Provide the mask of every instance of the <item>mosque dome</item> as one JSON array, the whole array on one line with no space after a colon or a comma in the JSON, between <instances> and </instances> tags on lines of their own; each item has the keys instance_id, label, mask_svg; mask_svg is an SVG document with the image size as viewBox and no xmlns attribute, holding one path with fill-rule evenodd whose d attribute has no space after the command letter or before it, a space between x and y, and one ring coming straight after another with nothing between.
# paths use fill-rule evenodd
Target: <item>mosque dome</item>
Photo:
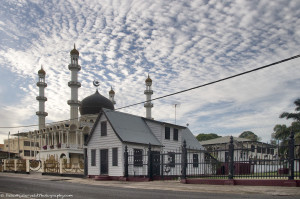
<instances>
[{"instance_id":1,"label":"mosque dome","mask_svg":"<svg viewBox=\"0 0 300 199\"><path fill-rule=\"evenodd\" d=\"M100 112L101 108L104 108L114 110L114 106L112 102L108 99L100 94L97 89L97 91L95 93L85 98L81 101L81 104L79 110L81 115L92 114L97 114Z\"/></svg>"},{"instance_id":2,"label":"mosque dome","mask_svg":"<svg viewBox=\"0 0 300 199\"><path fill-rule=\"evenodd\" d=\"M152 83L152 80L149 76L148 74L148 78L144 81L147 83Z\"/></svg>"},{"instance_id":3,"label":"mosque dome","mask_svg":"<svg viewBox=\"0 0 300 199\"><path fill-rule=\"evenodd\" d=\"M74 49L70 51L70 54L73 55L79 55L79 53L76 49L75 44L74 45Z\"/></svg>"},{"instance_id":4,"label":"mosque dome","mask_svg":"<svg viewBox=\"0 0 300 199\"><path fill-rule=\"evenodd\" d=\"M109 94L114 95L115 93L113 89L111 87L111 91L110 89Z\"/></svg>"},{"instance_id":5,"label":"mosque dome","mask_svg":"<svg viewBox=\"0 0 300 199\"><path fill-rule=\"evenodd\" d=\"M46 73L43 69L42 67L38 72L39 75L45 75Z\"/></svg>"}]
</instances>

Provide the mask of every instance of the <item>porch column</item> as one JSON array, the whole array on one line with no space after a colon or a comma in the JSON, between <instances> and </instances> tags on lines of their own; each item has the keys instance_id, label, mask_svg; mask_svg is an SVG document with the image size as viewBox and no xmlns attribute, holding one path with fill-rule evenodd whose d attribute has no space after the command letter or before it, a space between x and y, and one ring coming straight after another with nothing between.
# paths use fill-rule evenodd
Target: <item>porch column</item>
<instances>
[{"instance_id":1,"label":"porch column","mask_svg":"<svg viewBox=\"0 0 300 199\"><path fill-rule=\"evenodd\" d=\"M65 132L67 133L67 145L69 148L69 131Z\"/></svg>"},{"instance_id":2,"label":"porch column","mask_svg":"<svg viewBox=\"0 0 300 199\"><path fill-rule=\"evenodd\" d=\"M63 143L61 141L61 131L58 132L59 138L59 143Z\"/></svg>"},{"instance_id":3,"label":"porch column","mask_svg":"<svg viewBox=\"0 0 300 199\"><path fill-rule=\"evenodd\" d=\"M57 145L57 141L56 132L54 132L54 144Z\"/></svg>"},{"instance_id":4,"label":"porch column","mask_svg":"<svg viewBox=\"0 0 300 199\"><path fill-rule=\"evenodd\" d=\"M84 144L83 141L84 143L83 138L83 132L81 130L80 134L81 142L80 140L81 146L82 148Z\"/></svg>"},{"instance_id":5,"label":"porch column","mask_svg":"<svg viewBox=\"0 0 300 199\"><path fill-rule=\"evenodd\" d=\"M75 133L76 139L76 147L78 147L78 130L76 130L76 135Z\"/></svg>"},{"instance_id":6,"label":"porch column","mask_svg":"<svg viewBox=\"0 0 300 199\"><path fill-rule=\"evenodd\" d=\"M52 144L50 145L54 145L54 132L51 133L52 139Z\"/></svg>"}]
</instances>

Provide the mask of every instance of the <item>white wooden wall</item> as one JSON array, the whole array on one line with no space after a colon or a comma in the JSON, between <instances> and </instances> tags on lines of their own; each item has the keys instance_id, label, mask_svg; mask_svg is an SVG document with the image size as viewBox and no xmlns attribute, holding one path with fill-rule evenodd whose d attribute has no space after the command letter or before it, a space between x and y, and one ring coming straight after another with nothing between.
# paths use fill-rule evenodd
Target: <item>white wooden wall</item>
<instances>
[{"instance_id":1,"label":"white wooden wall","mask_svg":"<svg viewBox=\"0 0 300 199\"><path fill-rule=\"evenodd\" d=\"M88 175L100 175L100 150L103 149L108 149L108 175L111 176L123 176L123 154L122 143L113 130L108 121L107 124L107 136L101 136L101 122L103 121L107 121L106 116L102 115L97 125L89 142L87 147L88 163ZM112 166L112 148L118 148L118 166ZM91 166L91 151L92 149L96 149L96 166Z\"/></svg>"}]
</instances>

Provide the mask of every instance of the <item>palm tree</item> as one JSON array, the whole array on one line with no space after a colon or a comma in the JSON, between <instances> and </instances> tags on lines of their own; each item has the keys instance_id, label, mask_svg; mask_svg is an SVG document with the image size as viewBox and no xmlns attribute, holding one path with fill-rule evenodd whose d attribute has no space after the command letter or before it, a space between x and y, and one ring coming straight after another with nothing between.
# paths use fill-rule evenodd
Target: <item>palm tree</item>
<instances>
[{"instance_id":1,"label":"palm tree","mask_svg":"<svg viewBox=\"0 0 300 199\"><path fill-rule=\"evenodd\" d=\"M296 106L295 110L296 112L295 113L283 112L280 116L280 118L293 119L294 121L291 125L290 127L286 127L286 125L276 125L274 128L274 137L277 139L282 140L283 143L287 143L287 140L289 136L289 132L293 131L295 134L294 139L295 137L295 144L299 146L296 146L296 156L300 156L300 113L300 98L296 100L295 99L294 103Z\"/></svg>"},{"instance_id":2,"label":"palm tree","mask_svg":"<svg viewBox=\"0 0 300 199\"><path fill-rule=\"evenodd\" d=\"M298 113L294 113L284 112L280 115L280 118L292 119L298 122L300 122L300 98L296 100L295 99L294 103L296 106L295 111L298 111Z\"/></svg>"},{"instance_id":3,"label":"palm tree","mask_svg":"<svg viewBox=\"0 0 300 199\"><path fill-rule=\"evenodd\" d=\"M272 129L274 130L274 134L272 135L274 139L275 138L277 140L286 141L288 138L290 134L290 132L289 128L285 125L282 125L278 124Z\"/></svg>"}]
</instances>

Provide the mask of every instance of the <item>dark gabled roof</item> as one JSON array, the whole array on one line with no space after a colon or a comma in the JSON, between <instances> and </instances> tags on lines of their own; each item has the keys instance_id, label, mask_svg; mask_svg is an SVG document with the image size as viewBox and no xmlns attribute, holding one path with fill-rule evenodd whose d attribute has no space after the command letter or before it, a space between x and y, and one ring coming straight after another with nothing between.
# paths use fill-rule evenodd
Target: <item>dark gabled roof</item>
<instances>
[{"instance_id":1,"label":"dark gabled roof","mask_svg":"<svg viewBox=\"0 0 300 199\"><path fill-rule=\"evenodd\" d=\"M189 149L193 149L198 150L204 149L204 148L198 141L192 133L188 128L186 128L182 130L182 143L185 139L186 143L186 147Z\"/></svg>"},{"instance_id":2,"label":"dark gabled roof","mask_svg":"<svg viewBox=\"0 0 300 199\"><path fill-rule=\"evenodd\" d=\"M127 142L143 144L148 144L161 146L161 144L158 140L154 135L148 126L145 122L141 117L132 115L130 114L119 112L106 109L103 109L103 110L114 130L118 135L122 141Z\"/></svg>"},{"instance_id":3,"label":"dark gabled roof","mask_svg":"<svg viewBox=\"0 0 300 199\"><path fill-rule=\"evenodd\" d=\"M173 126L177 128L182 129L182 143L185 139L188 150L189 149L196 149L194 150L204 149L203 147L197 140L190 130L186 127L168 123L156 121L157 120L150 120L142 117L120 112L103 108L98 116L85 145L87 145L92 136L101 116L104 114L109 122L120 141L124 142L140 144L149 144L158 146L162 146L162 145L152 132L146 122L147 120L149 121L158 123L162 125L168 125Z\"/></svg>"},{"instance_id":4,"label":"dark gabled roof","mask_svg":"<svg viewBox=\"0 0 300 199\"><path fill-rule=\"evenodd\" d=\"M132 115L130 114L119 112L103 108L99 115L98 116L96 121L87 140L86 145L87 145L90 140L99 121L103 113L106 116L108 121L111 125L113 129L117 136L121 141L126 142L141 144L149 144L154 145L161 146L161 144L151 131L150 129L145 122L141 117Z\"/></svg>"},{"instance_id":5,"label":"dark gabled roof","mask_svg":"<svg viewBox=\"0 0 300 199\"><path fill-rule=\"evenodd\" d=\"M188 127L178 125L176 124L169 123L155 120L147 118L141 117L144 119L142 120L149 121L161 124L162 125L170 126L175 127L179 129L184 129Z\"/></svg>"}]
</instances>

